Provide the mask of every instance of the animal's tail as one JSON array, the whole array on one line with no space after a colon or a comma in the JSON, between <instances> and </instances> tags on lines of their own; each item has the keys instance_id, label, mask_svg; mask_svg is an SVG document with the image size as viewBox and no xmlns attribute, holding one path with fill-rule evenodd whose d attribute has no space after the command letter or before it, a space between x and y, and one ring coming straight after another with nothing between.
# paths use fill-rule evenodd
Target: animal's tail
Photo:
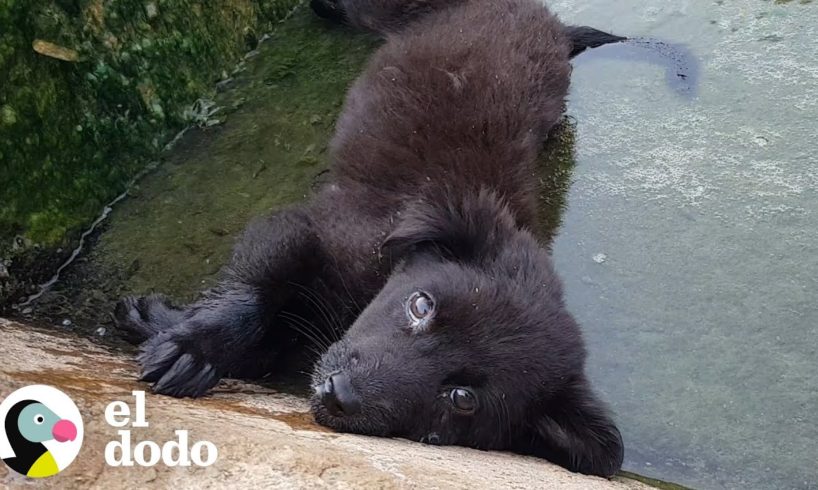
<instances>
[{"instance_id":1,"label":"animal's tail","mask_svg":"<svg viewBox=\"0 0 818 490\"><path fill-rule=\"evenodd\" d=\"M693 98L697 92L699 73L699 64L696 58L685 45L669 43L658 39L634 37L629 38L610 34L587 26L566 26L566 32L572 44L570 58L574 57L590 48L595 48L608 44L617 43L616 49L606 50L595 50L582 57L583 61L601 57L623 60L646 62L664 67L668 84L672 89L685 98Z\"/></svg>"},{"instance_id":2,"label":"animal's tail","mask_svg":"<svg viewBox=\"0 0 818 490\"><path fill-rule=\"evenodd\" d=\"M572 45L570 56L572 58L589 48L595 48L606 44L622 42L628 38L607 33L591 27L583 26L567 26L566 31L571 41Z\"/></svg>"}]
</instances>

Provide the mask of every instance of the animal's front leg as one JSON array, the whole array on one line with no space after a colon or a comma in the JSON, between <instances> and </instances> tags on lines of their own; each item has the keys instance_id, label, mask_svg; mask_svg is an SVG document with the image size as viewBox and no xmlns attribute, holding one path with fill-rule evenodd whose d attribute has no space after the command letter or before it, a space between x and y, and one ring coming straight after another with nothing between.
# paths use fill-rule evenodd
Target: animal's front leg
<instances>
[{"instance_id":1,"label":"animal's front leg","mask_svg":"<svg viewBox=\"0 0 818 490\"><path fill-rule=\"evenodd\" d=\"M249 354L258 352L261 343L270 329L285 328L276 317L280 309L295 295L291 283L304 281L316 275L321 265L321 242L309 219L301 210L290 210L250 224L235 249L232 260L217 286L205 292L202 299L185 308L173 308L160 296L123 299L115 310L119 327L148 339L142 345L138 360L142 369L142 379L154 383L154 392L180 397L202 395L227 374L240 374L247 366Z\"/></svg>"}]
</instances>

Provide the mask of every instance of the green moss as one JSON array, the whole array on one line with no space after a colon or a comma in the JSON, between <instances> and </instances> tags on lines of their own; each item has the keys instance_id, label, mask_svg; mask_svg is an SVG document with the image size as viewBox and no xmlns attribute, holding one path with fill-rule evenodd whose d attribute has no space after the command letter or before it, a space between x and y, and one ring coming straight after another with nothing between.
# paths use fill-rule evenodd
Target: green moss
<instances>
[{"instance_id":1,"label":"green moss","mask_svg":"<svg viewBox=\"0 0 818 490\"><path fill-rule=\"evenodd\" d=\"M377 39L320 21L304 6L272 30L271 37L258 48L258 55L247 61L228 90L221 91L209 102L198 104L198 114L220 107L216 115L227 122L208 128L203 116L199 127L188 132L171 151L162 154L163 164L146 176L114 210L103 231L82 261L66 271L61 281L34 306L37 318L58 323L67 318L90 334L101 325L108 326L114 301L125 294L143 294L154 289L180 299L190 299L211 280L227 258L236 236L250 219L304 199L327 168L326 149L347 90L378 43Z\"/></svg>"},{"instance_id":2,"label":"green moss","mask_svg":"<svg viewBox=\"0 0 818 490\"><path fill-rule=\"evenodd\" d=\"M539 225L537 233L544 243L551 243L557 232L561 223L562 213L565 207L575 161L576 122L566 116L559 125L552 130L538 159L538 185Z\"/></svg>"},{"instance_id":3,"label":"green moss","mask_svg":"<svg viewBox=\"0 0 818 490\"><path fill-rule=\"evenodd\" d=\"M326 149L348 88L377 44L376 40L326 23L317 18L306 8L301 8L287 21L278 25L260 51L235 82L235 88L216 97L215 104L228 112L236 100L249 102L227 114L227 122L216 129L199 129L188 135L168 157L167 163L140 183L139 193L116 210L94 253L97 267L123 279L111 294L140 293L155 289L180 298L191 298L202 286L202 281L209 282L228 256L236 236L253 217L267 215L273 210L301 201L310 193L315 179L327 166ZM138 270L126 270L135 260L139 265Z\"/></svg>"},{"instance_id":4,"label":"green moss","mask_svg":"<svg viewBox=\"0 0 818 490\"><path fill-rule=\"evenodd\" d=\"M20 234L47 246L63 242L66 234L88 223L109 199L121 192L126 182L151 159L156 157L164 142L185 124L184 109L201 95L212 92L214 84L257 40L256 32L262 32L292 9L298 0L222 0L218 1L190 0L53 0L33 3L27 0L0 0L0 127L0 243L5 244L12 235ZM79 52L78 62L67 62L37 53L31 48L37 39Z\"/></svg>"}]
</instances>

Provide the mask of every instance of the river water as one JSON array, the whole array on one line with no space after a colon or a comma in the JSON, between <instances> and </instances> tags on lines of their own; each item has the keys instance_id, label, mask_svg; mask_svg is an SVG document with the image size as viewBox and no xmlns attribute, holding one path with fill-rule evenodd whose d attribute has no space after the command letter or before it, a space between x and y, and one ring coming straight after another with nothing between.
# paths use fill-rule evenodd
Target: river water
<instances>
[{"instance_id":1,"label":"river water","mask_svg":"<svg viewBox=\"0 0 818 490\"><path fill-rule=\"evenodd\" d=\"M818 122L818 4L807 1L649 1L559 0L549 4L568 23L589 25L624 35L654 37L685 45L700 61L697 94L685 98L668 86L662 66L618 58L615 46L576 59L569 113L576 121L576 167L553 254L566 285L569 306L587 332L592 377L616 413L627 443L626 469L698 488L818 488L818 163L815 144Z\"/></svg>"}]
</instances>

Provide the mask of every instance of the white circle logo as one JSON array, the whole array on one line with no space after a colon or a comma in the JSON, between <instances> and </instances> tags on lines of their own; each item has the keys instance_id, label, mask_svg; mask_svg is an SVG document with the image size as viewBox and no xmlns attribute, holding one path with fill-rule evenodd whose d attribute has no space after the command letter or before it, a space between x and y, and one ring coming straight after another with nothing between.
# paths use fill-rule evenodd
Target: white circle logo
<instances>
[{"instance_id":1,"label":"white circle logo","mask_svg":"<svg viewBox=\"0 0 818 490\"><path fill-rule=\"evenodd\" d=\"M72 400L65 394L54 387L43 385L31 385L13 392L0 403L0 457L9 468L30 478L42 478L52 476L60 472L70 465L79 453L83 439L83 423L80 412Z\"/></svg>"}]
</instances>

